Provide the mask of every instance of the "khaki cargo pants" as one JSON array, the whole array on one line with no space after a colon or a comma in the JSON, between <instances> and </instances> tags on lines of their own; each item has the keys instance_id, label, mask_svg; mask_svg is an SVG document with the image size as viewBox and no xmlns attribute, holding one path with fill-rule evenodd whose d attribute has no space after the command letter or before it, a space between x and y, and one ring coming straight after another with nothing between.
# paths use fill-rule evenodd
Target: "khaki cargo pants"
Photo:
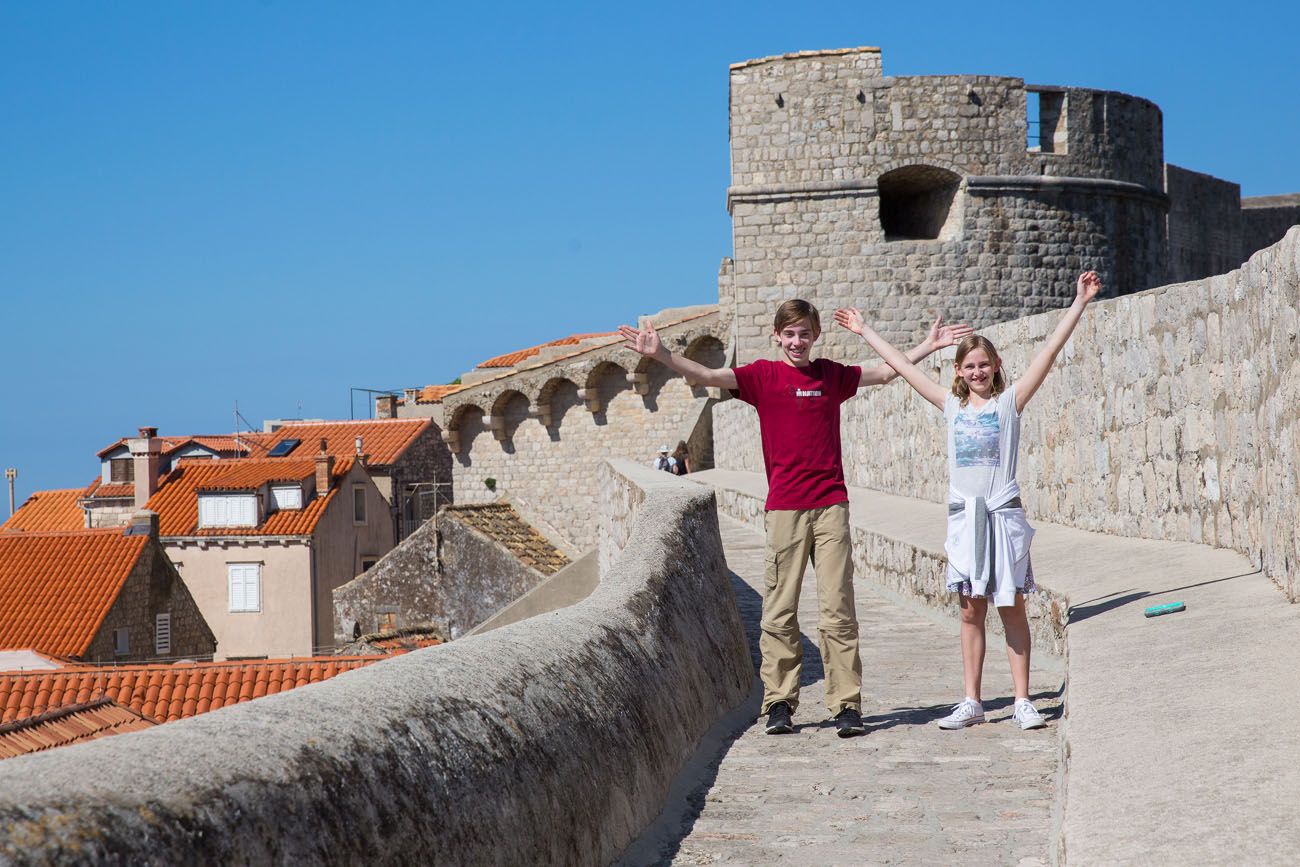
<instances>
[{"instance_id":1,"label":"khaki cargo pants","mask_svg":"<svg viewBox=\"0 0 1300 867\"><path fill-rule=\"evenodd\" d=\"M814 509L767 511L765 517L767 543L760 644L761 658L760 674L764 688L762 712L766 713L774 702L786 701L793 710L797 708L802 660L801 635L797 613L803 575L810 556L816 572L819 609L820 651L825 674L827 707L833 716L846 707L861 710L861 666L854 596L848 502Z\"/></svg>"}]
</instances>

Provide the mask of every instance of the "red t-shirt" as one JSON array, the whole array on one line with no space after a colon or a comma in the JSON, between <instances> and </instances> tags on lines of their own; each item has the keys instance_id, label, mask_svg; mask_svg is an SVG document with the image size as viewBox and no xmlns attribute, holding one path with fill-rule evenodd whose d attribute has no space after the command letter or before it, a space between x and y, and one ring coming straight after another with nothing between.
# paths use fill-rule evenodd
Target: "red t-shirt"
<instances>
[{"instance_id":1,"label":"red t-shirt","mask_svg":"<svg viewBox=\"0 0 1300 867\"><path fill-rule=\"evenodd\" d=\"M795 510L817 508L848 500L842 465L840 429L840 404L857 393L862 369L822 358L801 369L780 361L760 360L734 369L738 385L737 396L757 409L769 489L766 510Z\"/></svg>"}]
</instances>

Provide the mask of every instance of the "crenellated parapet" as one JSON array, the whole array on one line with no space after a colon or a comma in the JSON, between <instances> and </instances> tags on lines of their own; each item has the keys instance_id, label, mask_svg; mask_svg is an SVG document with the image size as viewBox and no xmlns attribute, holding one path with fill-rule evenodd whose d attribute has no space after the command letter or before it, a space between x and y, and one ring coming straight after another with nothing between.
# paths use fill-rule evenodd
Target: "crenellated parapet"
<instances>
[{"instance_id":1,"label":"crenellated parapet","mask_svg":"<svg viewBox=\"0 0 1300 867\"><path fill-rule=\"evenodd\" d=\"M620 338L610 337L591 345L581 345L570 352L516 368L466 386L443 398L444 439L453 453L460 453L466 444L465 429L472 427L475 434L486 430L499 443L509 443L522 422L532 420L556 434L559 420L575 401L588 414L595 417L607 411L615 395L627 391L648 399L663 381L676 375L659 363L625 348ZM652 317L662 340L672 350L710 366L720 366L726 359L726 338L716 304L691 309L673 318ZM692 387L695 397L721 398L716 389Z\"/></svg>"}]
</instances>

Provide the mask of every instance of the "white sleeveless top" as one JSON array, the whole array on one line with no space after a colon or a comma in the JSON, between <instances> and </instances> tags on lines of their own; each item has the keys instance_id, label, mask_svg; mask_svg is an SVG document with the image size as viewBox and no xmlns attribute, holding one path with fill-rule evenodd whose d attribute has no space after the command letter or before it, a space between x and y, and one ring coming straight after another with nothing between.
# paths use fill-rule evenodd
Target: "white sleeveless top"
<instances>
[{"instance_id":1,"label":"white sleeveless top","mask_svg":"<svg viewBox=\"0 0 1300 867\"><path fill-rule=\"evenodd\" d=\"M1020 416L1016 409L1015 384L977 409L969 404L965 407L950 393L945 402L950 483L949 492L950 513L945 547L949 562L947 585L952 590L968 579L976 596L993 595L996 606L1014 605L1017 589L1023 590L1029 563L1029 547L1034 531L1027 522L1023 509L1007 506L1021 494L1016 476L1020 435ZM982 507L988 515L986 533L980 534L974 517Z\"/></svg>"}]
</instances>

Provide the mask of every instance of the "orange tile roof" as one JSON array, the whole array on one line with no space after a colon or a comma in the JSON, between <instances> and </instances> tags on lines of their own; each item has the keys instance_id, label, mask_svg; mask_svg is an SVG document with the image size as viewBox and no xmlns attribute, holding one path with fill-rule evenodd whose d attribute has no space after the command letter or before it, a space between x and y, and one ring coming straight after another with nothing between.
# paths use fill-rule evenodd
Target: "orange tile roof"
<instances>
[{"instance_id":1,"label":"orange tile roof","mask_svg":"<svg viewBox=\"0 0 1300 867\"><path fill-rule=\"evenodd\" d=\"M0 725L0 759L40 751L81 741L150 728L158 723L107 698L102 698L95 701L67 706L32 717Z\"/></svg>"},{"instance_id":2,"label":"orange tile roof","mask_svg":"<svg viewBox=\"0 0 1300 867\"><path fill-rule=\"evenodd\" d=\"M85 512L77 505L82 493L80 489L35 491L12 516L0 527L0 531L24 531L28 532L80 530L85 528Z\"/></svg>"},{"instance_id":3,"label":"orange tile roof","mask_svg":"<svg viewBox=\"0 0 1300 867\"><path fill-rule=\"evenodd\" d=\"M104 484L101 476L97 476L82 492L82 498L134 498L134 482L126 483Z\"/></svg>"},{"instance_id":4,"label":"orange tile roof","mask_svg":"<svg viewBox=\"0 0 1300 867\"><path fill-rule=\"evenodd\" d=\"M264 458L226 461L202 459L182 460L164 479L159 489L145 506L159 514L160 536L310 536L338 491L337 483L352 469L353 461L346 459L335 460L332 489L323 497L314 496L304 503L304 508L280 510L267 515L259 526L248 527L198 528L198 491L227 490L248 490L276 481L302 480L314 474L315 460Z\"/></svg>"},{"instance_id":5,"label":"orange tile roof","mask_svg":"<svg viewBox=\"0 0 1300 867\"><path fill-rule=\"evenodd\" d=\"M416 397L416 403L435 403L439 402L448 395L467 387L461 384L449 384L447 385L428 385L424 387Z\"/></svg>"},{"instance_id":6,"label":"orange tile roof","mask_svg":"<svg viewBox=\"0 0 1300 867\"><path fill-rule=\"evenodd\" d=\"M120 528L63 532L29 533L0 533L0 625L0 649L32 649L59 656L78 656L86 651L149 539L146 535L125 536Z\"/></svg>"},{"instance_id":7,"label":"orange tile roof","mask_svg":"<svg viewBox=\"0 0 1300 867\"><path fill-rule=\"evenodd\" d=\"M574 345L589 339L619 336L617 332L602 332L598 333L575 334L532 347L500 355L482 362L476 367L481 368L504 368L513 367L526 360L539 354L542 349L550 347Z\"/></svg>"},{"instance_id":8,"label":"orange tile roof","mask_svg":"<svg viewBox=\"0 0 1300 867\"><path fill-rule=\"evenodd\" d=\"M372 420L335 421L320 423L288 423L276 431L271 446L285 439L300 439L302 443L290 454L294 457L310 456L320 452L320 439L326 439L326 452L339 458L356 456L355 439L360 436L363 442L362 451L369 456L368 463L372 466L385 466L395 463L406 450L430 425L430 419L376 419Z\"/></svg>"},{"instance_id":9,"label":"orange tile roof","mask_svg":"<svg viewBox=\"0 0 1300 867\"><path fill-rule=\"evenodd\" d=\"M169 455L190 443L196 443L217 452L246 455L264 451L268 442L273 438L274 434L255 432L241 432L237 434L159 436L163 455ZM127 444L129 440L138 437L124 437L97 452L97 457L101 458L112 451Z\"/></svg>"},{"instance_id":10,"label":"orange tile roof","mask_svg":"<svg viewBox=\"0 0 1300 867\"><path fill-rule=\"evenodd\" d=\"M111 667L84 666L45 672L0 673L0 723L38 715L45 711L106 696L140 714L164 723L328 679L344 672L362 668L387 656L358 656L139 665Z\"/></svg>"}]
</instances>

